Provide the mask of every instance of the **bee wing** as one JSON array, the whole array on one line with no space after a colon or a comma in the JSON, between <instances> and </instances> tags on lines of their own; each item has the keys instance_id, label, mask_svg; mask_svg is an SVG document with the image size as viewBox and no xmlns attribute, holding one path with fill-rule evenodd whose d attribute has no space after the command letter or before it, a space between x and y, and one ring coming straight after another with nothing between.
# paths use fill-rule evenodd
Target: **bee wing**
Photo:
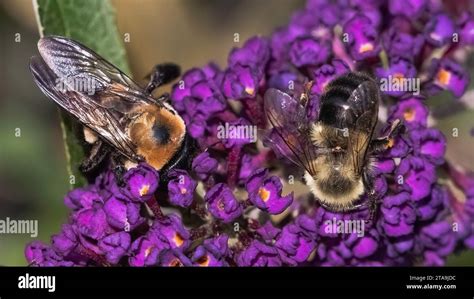
<instances>
[{"instance_id":1,"label":"bee wing","mask_svg":"<svg viewBox=\"0 0 474 299\"><path fill-rule=\"evenodd\" d=\"M349 145L351 152L353 167L357 174L361 174L364 167L368 148L373 136L378 116L378 104L380 99L380 95L376 83L370 80L359 85L352 93L348 101L356 116L356 121L354 126L350 128Z\"/></svg>"},{"instance_id":2,"label":"bee wing","mask_svg":"<svg viewBox=\"0 0 474 299\"><path fill-rule=\"evenodd\" d=\"M45 63L68 88L83 94L87 94L87 97L93 100L103 107L112 108L120 112L125 113L138 103L155 104L159 104L145 95L143 89L136 83L117 68L92 50L81 44L73 40L64 37L56 36L48 36L40 39L38 46L39 51Z\"/></svg>"},{"instance_id":3,"label":"bee wing","mask_svg":"<svg viewBox=\"0 0 474 299\"><path fill-rule=\"evenodd\" d=\"M270 123L273 127L269 134L267 134L266 139L277 154L286 158L296 165L304 169L313 176L317 172L313 161L322 149L317 148L311 141L310 136L310 124L306 116L306 112L303 106L289 95L278 90L271 88L266 91L264 98L264 105L265 113Z\"/></svg>"},{"instance_id":4,"label":"bee wing","mask_svg":"<svg viewBox=\"0 0 474 299\"><path fill-rule=\"evenodd\" d=\"M137 160L137 155L135 151L134 146L129 137L125 134L124 129L114 114L108 109L100 105L83 94L72 90L61 90L58 86L58 77L39 56L34 56L30 63L30 69L33 75L35 82L42 91L64 109L76 117L82 123L96 132L124 155L133 160Z\"/></svg>"},{"instance_id":5,"label":"bee wing","mask_svg":"<svg viewBox=\"0 0 474 299\"><path fill-rule=\"evenodd\" d=\"M355 114L357 118L361 116L367 112L371 112L373 117L374 122L377 120L378 106L380 99L380 95L379 88L375 81L371 80L367 80L360 84L351 94L347 102ZM368 129L367 127L363 129Z\"/></svg>"}]
</instances>

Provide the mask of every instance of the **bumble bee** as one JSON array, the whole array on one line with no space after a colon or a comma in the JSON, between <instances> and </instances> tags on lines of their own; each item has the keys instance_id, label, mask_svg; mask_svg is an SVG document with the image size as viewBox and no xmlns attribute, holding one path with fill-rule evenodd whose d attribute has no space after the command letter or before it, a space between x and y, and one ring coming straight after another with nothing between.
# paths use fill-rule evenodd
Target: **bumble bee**
<instances>
[{"instance_id":1,"label":"bumble bee","mask_svg":"<svg viewBox=\"0 0 474 299\"><path fill-rule=\"evenodd\" d=\"M320 109L319 116L316 121L310 121L307 116L307 111L300 101L287 94L275 89L268 89L264 97L264 105L265 113L272 127L266 137L267 142L277 154L289 160L304 171L304 180L318 201L326 208L333 211L346 211L356 209L362 205L356 203L365 192L369 195L369 207L372 215L376 198L373 180L373 159L374 154L386 149L392 136L398 133L402 127L400 120L393 121L390 131L385 137L373 138L378 119L378 109L381 96L376 82L367 74L351 72L336 78L328 84L320 98ZM303 94L300 99L307 99L309 95Z\"/></svg>"},{"instance_id":2,"label":"bumble bee","mask_svg":"<svg viewBox=\"0 0 474 299\"><path fill-rule=\"evenodd\" d=\"M73 40L58 36L49 36L39 39L38 46L40 56L31 57L30 67L34 80L43 93L78 120L84 127L84 136L86 141L92 144L89 157L84 160L80 167L81 171L86 173L94 169L106 156L110 156L114 165L123 172L125 168L129 168L141 161L145 161L156 169L166 173L170 169L188 163L192 141L187 135L184 121L167 101L167 93L156 99L151 95L154 89L175 79L180 75L179 66L172 64L158 64L150 75L151 79L146 88L142 88L117 68L87 47Z\"/></svg>"}]
</instances>

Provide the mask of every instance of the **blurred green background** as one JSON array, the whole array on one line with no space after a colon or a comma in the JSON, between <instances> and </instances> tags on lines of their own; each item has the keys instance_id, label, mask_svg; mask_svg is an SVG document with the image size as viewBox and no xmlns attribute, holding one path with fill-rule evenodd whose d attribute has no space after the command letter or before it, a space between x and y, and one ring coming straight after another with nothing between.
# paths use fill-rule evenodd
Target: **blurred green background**
<instances>
[{"instance_id":1,"label":"blurred green background","mask_svg":"<svg viewBox=\"0 0 474 299\"><path fill-rule=\"evenodd\" d=\"M63 203L63 198L69 187L58 112L55 105L42 94L33 82L28 66L30 57L37 54L36 43L39 37L31 0L2 0L0 4L0 218L39 220L39 239L49 242L50 236L60 230L60 225L66 221L68 212ZM211 59L222 67L226 66L226 57L232 47L241 46L246 39L256 34L267 35L278 26L285 25L294 10L304 5L304 0L199 0L141 0L137 1L115 0L113 4L116 10L118 27L121 34L129 34L130 42L125 44L128 58L134 78L140 82L156 63L170 61L180 64L184 70L205 64ZM33 239L28 235L16 235L0 234L0 265L25 265L24 246ZM457 162L473 168L474 154L474 143L472 138L449 138L448 156ZM474 115L472 111L460 113L439 123L441 129L450 136L453 127L458 127L461 132L469 132L474 126ZM470 252L450 259L450 265L474 265L474 254ZM240 33L240 43L234 43L234 33ZM446 103L445 98L439 103L433 98L434 105L438 106ZM17 129L21 130L21 137L14 136ZM14 42L19 33L21 42ZM471 58L468 68L474 69Z\"/></svg>"}]
</instances>

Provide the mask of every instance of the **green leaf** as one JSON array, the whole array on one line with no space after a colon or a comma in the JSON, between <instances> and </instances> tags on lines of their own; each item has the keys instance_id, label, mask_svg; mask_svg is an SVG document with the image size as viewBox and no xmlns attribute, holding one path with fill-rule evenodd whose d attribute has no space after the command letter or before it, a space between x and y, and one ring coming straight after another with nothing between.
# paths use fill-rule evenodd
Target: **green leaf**
<instances>
[{"instance_id":1,"label":"green leaf","mask_svg":"<svg viewBox=\"0 0 474 299\"><path fill-rule=\"evenodd\" d=\"M113 8L109 0L93 0L85 1L63 0L36 0L34 4L41 36L48 35L59 35L69 37L82 43L95 51L123 71L128 74L130 73L126 58L125 50L118 30L115 23L115 17ZM70 180L71 184L71 188L85 185L87 182L78 169L85 155L84 149L82 145L82 141L78 135L81 130L81 125L67 113L61 110L62 128L68 167L69 176L73 176L74 180Z\"/></svg>"}]
</instances>

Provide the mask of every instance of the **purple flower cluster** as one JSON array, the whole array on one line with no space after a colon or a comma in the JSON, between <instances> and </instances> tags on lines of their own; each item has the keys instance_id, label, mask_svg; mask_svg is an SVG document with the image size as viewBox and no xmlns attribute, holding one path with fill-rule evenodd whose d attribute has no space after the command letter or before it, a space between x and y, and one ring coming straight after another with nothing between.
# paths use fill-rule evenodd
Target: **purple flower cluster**
<instances>
[{"instance_id":1,"label":"purple flower cluster","mask_svg":"<svg viewBox=\"0 0 474 299\"><path fill-rule=\"evenodd\" d=\"M70 191L64 202L72 211L67 224L52 239L51 246L35 241L27 246L25 253L29 264L44 266L128 265L133 266L247 266L320 265L324 266L443 265L447 256L458 250L474 247L474 176L445 161L446 139L441 131L429 126L426 98L445 90L457 98L465 94L470 78L457 54L474 44L474 20L471 14L454 15L438 1L413 0L407 1L309 0L305 8L295 13L287 26L278 29L269 37L254 37L229 53L227 68L222 70L213 63L187 71L174 87L171 95L172 103L186 122L188 132L197 142L201 150L192 162L192 169L170 171L167 185L160 184L159 173L145 163L129 170L124 176L125 186L118 186L112 171L104 171L92 185ZM384 100L381 104L381 127L376 134L386 134L395 118L403 120L406 130L390 140L388 148L376 157L374 186L380 202L375 218L369 222L369 210L365 208L343 213L332 212L319 205L309 191L297 196L287 191L298 177L294 169L278 160L272 150L256 142L256 130L269 128L263 110L263 95L268 88L276 88L298 98L311 81L307 110L308 119L314 120L318 118L320 97L330 80L350 71L365 71L380 81ZM422 80L418 88L384 88L383 81L392 87L405 80ZM347 231L346 223L352 225L352 231Z\"/></svg>"}]
</instances>

